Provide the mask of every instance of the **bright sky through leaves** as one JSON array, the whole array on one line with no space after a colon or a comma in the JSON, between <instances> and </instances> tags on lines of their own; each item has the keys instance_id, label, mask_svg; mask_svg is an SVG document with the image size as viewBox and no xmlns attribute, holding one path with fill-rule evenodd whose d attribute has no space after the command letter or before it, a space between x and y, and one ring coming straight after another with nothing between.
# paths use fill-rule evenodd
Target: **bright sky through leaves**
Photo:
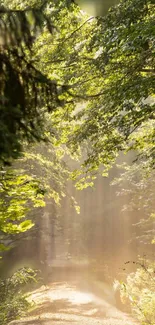
<instances>
[{"instance_id":1,"label":"bright sky through leaves","mask_svg":"<svg viewBox=\"0 0 155 325\"><path fill-rule=\"evenodd\" d=\"M76 0L76 1L82 9L83 10L94 16L104 16L106 14L110 7L114 6L115 5L120 1L118 0Z\"/></svg>"}]
</instances>

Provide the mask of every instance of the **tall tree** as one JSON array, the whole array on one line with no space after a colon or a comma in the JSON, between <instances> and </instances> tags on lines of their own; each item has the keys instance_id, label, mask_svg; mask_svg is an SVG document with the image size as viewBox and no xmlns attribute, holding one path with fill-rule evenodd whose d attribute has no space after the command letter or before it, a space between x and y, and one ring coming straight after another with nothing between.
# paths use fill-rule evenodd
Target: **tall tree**
<instances>
[{"instance_id":1,"label":"tall tree","mask_svg":"<svg viewBox=\"0 0 155 325\"><path fill-rule=\"evenodd\" d=\"M20 155L23 141L33 142L47 139L43 133L45 112L52 112L57 106L61 104L58 98L56 83L48 79L47 76L37 69L32 58L32 47L35 40L43 29L47 29L51 34L54 29L52 20L54 15L56 15L64 6L61 1L50 3L50 1L41 1L39 2L33 1L30 5L29 1L25 1L21 4L9 0L5 0L1 3L0 10L0 62L1 85L0 88L0 127L1 131L0 140L0 161L3 163L9 163L11 158L16 158ZM50 15L46 12L49 7ZM67 6L68 1L64 2Z\"/></svg>"},{"instance_id":2,"label":"tall tree","mask_svg":"<svg viewBox=\"0 0 155 325\"><path fill-rule=\"evenodd\" d=\"M148 125L150 144L147 154L150 158L150 163L154 164L154 150L153 146L154 136L154 88L155 84L154 71L154 1L127 0L122 2L108 13L107 17L95 19L83 14L75 8L73 14L63 10L60 14L60 26L54 21L57 27L56 41L53 45L50 34L43 34L36 45L37 57L40 62L40 66L51 78L55 77L59 86L59 98L64 101L65 106L52 115L60 132L60 141L65 142L73 152L77 151L78 145L84 144L86 158L83 167L89 170L95 170L102 164L106 169L114 162L119 150L136 149L139 145L144 148L143 152L145 156L146 125ZM141 130L141 138L136 138L137 130ZM67 30L67 21L70 21L70 31Z\"/></svg>"}]
</instances>

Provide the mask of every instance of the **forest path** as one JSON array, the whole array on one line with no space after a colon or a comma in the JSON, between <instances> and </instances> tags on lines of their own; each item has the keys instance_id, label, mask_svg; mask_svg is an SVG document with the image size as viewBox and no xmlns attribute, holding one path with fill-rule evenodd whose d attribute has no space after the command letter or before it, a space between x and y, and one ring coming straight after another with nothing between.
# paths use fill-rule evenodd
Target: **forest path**
<instances>
[{"instance_id":1,"label":"forest path","mask_svg":"<svg viewBox=\"0 0 155 325\"><path fill-rule=\"evenodd\" d=\"M116 307L104 300L98 297L89 291L85 290L80 291L76 285L70 284L66 282L61 283L53 283L47 286L43 286L31 293L30 300L35 302L35 307L33 311L29 312L28 316L20 320L11 322L10 325L77 325L75 324L84 325L133 325L138 324L126 314L117 309Z\"/></svg>"}]
</instances>

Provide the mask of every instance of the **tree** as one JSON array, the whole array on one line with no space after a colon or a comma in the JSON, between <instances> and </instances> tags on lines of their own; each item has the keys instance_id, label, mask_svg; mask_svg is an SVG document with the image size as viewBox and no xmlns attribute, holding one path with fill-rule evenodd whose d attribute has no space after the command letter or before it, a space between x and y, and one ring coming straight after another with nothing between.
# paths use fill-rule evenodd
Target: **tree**
<instances>
[{"instance_id":1,"label":"tree","mask_svg":"<svg viewBox=\"0 0 155 325\"><path fill-rule=\"evenodd\" d=\"M52 15L57 15L54 10L50 16L47 12L47 8L56 9L58 13L64 5L59 0L56 7L56 2L51 5L49 1L40 1L39 3L35 1L30 5L29 1L25 1L21 4L6 0L1 3L0 10L0 32L1 36L0 59L1 86L0 91L0 112L1 116L0 123L1 134L0 139L0 160L2 164L8 164L12 158L16 158L21 154L23 142L26 141L29 143L47 139L43 134L45 113L46 111L52 112L57 106L62 104L58 98L56 83L48 79L47 76L41 73L34 64L32 57L32 47L34 42L37 38L42 29L48 29L51 34L54 29L52 21ZM66 0L66 5L69 3Z\"/></svg>"},{"instance_id":2,"label":"tree","mask_svg":"<svg viewBox=\"0 0 155 325\"><path fill-rule=\"evenodd\" d=\"M0 197L1 208L0 223L0 236L1 244L0 248L3 258L1 268L2 274L5 269L16 266L17 261L23 263L28 259L36 266L46 273L55 255L55 245L56 237L61 235L62 229L64 223L62 217L62 211L60 207L64 198L68 201L68 204L73 206L73 211L78 209L77 205L73 197L70 197L71 193L67 192L67 183L71 172L67 163L62 159L65 153L63 149L56 149L50 144L43 144L33 145L32 148L25 147L22 158L18 158L10 168L3 168L2 179L1 184L5 184L1 190ZM24 249L24 258L23 256Z\"/></svg>"},{"instance_id":3,"label":"tree","mask_svg":"<svg viewBox=\"0 0 155 325\"><path fill-rule=\"evenodd\" d=\"M135 206L138 199L134 200L134 195L140 198L144 188L148 190L154 165L154 73L154 26L154 6L153 1L126 0L120 3L115 9L111 9L106 17L94 18L82 13L75 7L73 12L68 12L64 7L59 16L59 24L55 19L54 23L57 28L55 36L56 42L52 43L52 36L47 32L41 34L34 46L35 56L42 72L48 73L48 77L57 81L59 97L64 102L64 106L52 113L52 118L56 132L55 145L64 145L68 148L73 156L82 154L82 168L77 169L72 173L72 178L78 180L76 185L80 189L92 184L98 170L103 165L103 175L107 177L107 171L114 163L120 151L134 153L134 159L137 163L130 170L130 180L132 180L132 202ZM143 210L146 219L150 217L150 207L147 201L147 207L144 206L147 199L143 191L144 202L138 215L141 226L140 214ZM137 185L134 181L137 171L142 173ZM145 241L148 233L140 231L141 238ZM145 231L152 231L149 219ZM142 182L144 187L137 192L137 187ZM152 232L149 232L149 240L152 236ZM145 178L148 171L149 179ZM92 172L92 178L88 172ZM68 30L68 23L71 28ZM150 200L152 195L150 190Z\"/></svg>"},{"instance_id":4,"label":"tree","mask_svg":"<svg viewBox=\"0 0 155 325\"><path fill-rule=\"evenodd\" d=\"M106 17L93 18L79 12L76 7L73 13L62 11L59 17L61 17L55 44L51 44L51 37L46 33L42 34L36 45L36 56L40 62L40 69L45 72L49 71L51 78L55 75L59 88L59 98L65 101L65 106L53 114L60 141L68 146L72 153L79 150L79 145L83 145L86 158L83 167L83 171L95 171L103 164L105 172L114 162L120 150L137 150L138 146L142 146L141 155L150 157L150 164L154 165L154 149L153 145L154 139L154 87L155 83L154 72L154 44L153 40L154 30L154 6L153 1L126 0L122 2L108 13ZM147 125L153 125L149 130L149 146L146 153L147 140L146 131ZM67 31L67 19L71 22L70 32ZM136 137L137 131L141 131L141 139ZM63 35L66 35L63 42Z\"/></svg>"},{"instance_id":5,"label":"tree","mask_svg":"<svg viewBox=\"0 0 155 325\"><path fill-rule=\"evenodd\" d=\"M1 250L5 250L18 234L25 232L34 226L31 216L35 208L42 207L46 204L47 197L58 203L61 196L65 195L62 188L62 180L64 176L68 175L63 163L58 161L63 152L59 150L59 158L55 154L53 149L46 148L46 159L40 152L36 152L35 157L33 152L24 151L25 146L42 140L47 142L51 142L50 138L53 133L49 119L49 113L56 109L61 103L58 97L57 86L56 82L51 80L36 67L33 56L33 45L36 40L43 30L48 30L51 36L54 30L52 19L59 14L65 5L70 5L69 1L63 2L55 2L50 6L50 1L40 1L39 3L35 1L29 7L29 1L25 1L21 4L7 0L1 5L0 12L0 21L1 43L0 55L1 57L1 88L0 92L1 100L0 104L1 116L0 122L1 132L0 158L1 170L1 191L0 196L1 214L0 218ZM24 157L22 161L18 159L10 169L3 166L14 162L12 159L20 157L22 151ZM41 174L38 181L38 169L36 173L38 166ZM25 168L20 166L25 161ZM31 166L31 172L28 165L28 161ZM36 175L32 174L32 168ZM50 158L47 158L48 151ZM33 151L38 149L33 147Z\"/></svg>"},{"instance_id":6,"label":"tree","mask_svg":"<svg viewBox=\"0 0 155 325\"><path fill-rule=\"evenodd\" d=\"M83 166L83 171L95 171L102 164L105 170L114 162L119 150L132 149L136 150L138 145L143 145L145 140L143 135L143 141L137 142L136 132L140 127L142 131L146 128L145 123L154 123L154 101L153 97L154 85L154 58L153 54L154 48L153 36L154 24L154 5L152 0L129 0L122 2L108 13L106 17L93 18L83 14L74 4L70 6L71 10L68 10L69 1L62 5L61 1L53 4L52 11L47 2L44 7L44 17L51 17L54 30L54 36L45 28L42 33L38 35L33 44L33 63L32 68L43 76L46 86L52 85L54 92L54 105L52 113L53 130L57 143L64 143L70 148L71 152L76 152L81 144L85 147L85 162ZM37 116L35 111L32 117L28 109L28 120L21 124L20 116L15 122L15 135L16 133L16 126L19 131L19 139L24 136L29 141L35 138L34 131L39 127L37 136L39 140L44 119L44 111L41 107L48 107L46 100L48 96L43 96L46 103L41 103L40 109L40 96L37 105L30 105L38 111ZM16 150L10 150L10 154L17 156L22 142L16 139ZM27 96L25 100L36 102L38 91L35 78L36 96ZM26 78L22 76L23 67L19 75L17 71L19 88ZM148 154L153 161L154 150L151 145ZM10 134L9 138L14 144L14 136L6 130L5 135ZM152 144L154 139L154 127L150 136ZM70 32L67 31L67 18L70 22ZM28 93L35 93L30 86ZM19 43L16 50L19 58ZM25 36L25 46L29 45ZM3 104L3 112L7 112L6 108ZM24 62L24 74L27 66ZM7 72L9 77L15 74ZM25 35L33 36L27 31ZM2 127L6 125L2 119ZM82 104L82 109L77 108L77 102L79 108ZM28 124L28 131L24 128ZM6 148L4 138L2 142ZM28 53L25 60L29 59ZM24 10L24 18L27 15ZM51 97L51 91L47 92ZM10 98L10 93L6 96ZM21 126L17 126L19 121Z\"/></svg>"},{"instance_id":7,"label":"tree","mask_svg":"<svg viewBox=\"0 0 155 325\"><path fill-rule=\"evenodd\" d=\"M69 1L64 2L58 1L53 3L51 8L48 2L44 3L43 13L45 17L52 18L53 33L45 26L34 39L35 32L29 34L34 37L31 49L32 58L30 61L30 53L26 41L17 46L17 53L22 45L25 59L32 63L34 70L39 72L42 76L46 76L46 81L54 86L56 97L54 101L54 107L50 113L50 121L47 129L45 122L47 109L46 103L40 103L40 96L37 104L38 116L44 124L45 130L39 129L42 137L45 138L49 131L52 135L53 146L67 146L72 155L79 154L82 146L82 154L85 158L81 169L73 172L73 178L79 178L78 188L86 186L85 179L80 175L85 171L89 185L93 184L88 171L95 173L102 164L105 176L108 169L114 162L120 150L138 150L140 147L139 158L148 161L152 169L154 162L153 158L154 152L154 101L153 97L154 85L154 58L153 54L154 48L153 36L154 26L154 6L153 1L126 0L120 3L115 9L111 9L106 17L94 18L82 13L76 5L71 5L68 10ZM35 126L30 123L30 133L35 130ZM35 120L37 129L42 124ZM22 144L23 132L21 132L21 139L18 143ZM28 96L28 100L32 100L33 96ZM18 150L9 151L18 154ZM36 87L37 95L40 88ZM68 22L71 27L68 31ZM31 94L35 93L30 89Z\"/></svg>"}]
</instances>

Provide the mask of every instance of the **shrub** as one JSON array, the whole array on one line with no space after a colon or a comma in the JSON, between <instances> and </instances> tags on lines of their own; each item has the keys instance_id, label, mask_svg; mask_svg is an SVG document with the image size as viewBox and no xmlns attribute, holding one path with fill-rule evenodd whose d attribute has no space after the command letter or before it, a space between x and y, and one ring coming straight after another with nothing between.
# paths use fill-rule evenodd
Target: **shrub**
<instances>
[{"instance_id":1,"label":"shrub","mask_svg":"<svg viewBox=\"0 0 155 325\"><path fill-rule=\"evenodd\" d=\"M20 317L23 316L25 311L30 307L30 303L28 302L26 294L24 294L24 290L27 285L35 281L36 282L37 273L36 271L29 268L23 267L25 268L20 269L17 271L11 276L6 279L0 279L0 324L3 325L8 324L8 322L12 320Z\"/></svg>"},{"instance_id":2,"label":"shrub","mask_svg":"<svg viewBox=\"0 0 155 325\"><path fill-rule=\"evenodd\" d=\"M138 267L137 268L136 272L134 272L128 275L126 283L121 283L121 288L120 293L123 300L126 299L131 302L130 303L132 311L141 322L142 325L154 325L155 323L155 276L154 278L155 272L155 263L149 262L144 262L146 263L139 261L141 262L136 263Z\"/></svg>"}]
</instances>

